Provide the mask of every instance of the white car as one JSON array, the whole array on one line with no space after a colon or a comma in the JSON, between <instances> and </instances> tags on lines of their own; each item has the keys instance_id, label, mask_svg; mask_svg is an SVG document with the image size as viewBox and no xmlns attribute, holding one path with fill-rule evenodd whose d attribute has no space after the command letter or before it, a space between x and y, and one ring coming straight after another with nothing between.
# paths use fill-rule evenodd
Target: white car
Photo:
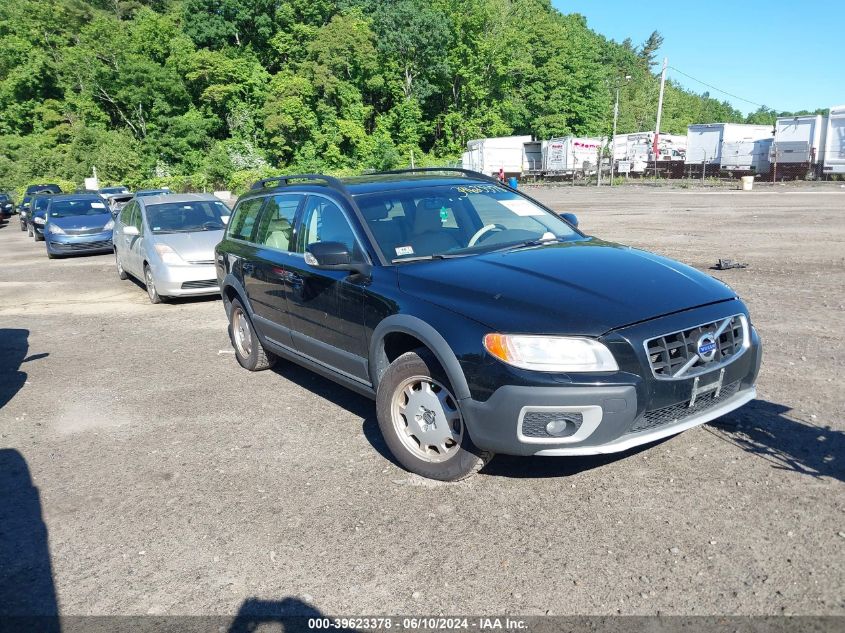
<instances>
[{"instance_id":1,"label":"white car","mask_svg":"<svg viewBox=\"0 0 845 633\"><path fill-rule=\"evenodd\" d=\"M214 262L214 248L221 240L231 211L222 201L210 194L170 194L135 198L124 207L115 219L113 239L118 277L125 280L130 275L145 283L151 303L159 303L171 297L219 294L219 289Z\"/></svg>"}]
</instances>

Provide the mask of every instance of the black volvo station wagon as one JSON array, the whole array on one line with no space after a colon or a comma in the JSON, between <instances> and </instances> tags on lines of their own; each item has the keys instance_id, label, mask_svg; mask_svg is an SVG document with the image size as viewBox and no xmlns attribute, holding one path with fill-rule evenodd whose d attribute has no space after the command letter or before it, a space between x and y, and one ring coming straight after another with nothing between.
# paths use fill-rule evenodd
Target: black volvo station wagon
<instances>
[{"instance_id":1,"label":"black volvo station wagon","mask_svg":"<svg viewBox=\"0 0 845 633\"><path fill-rule=\"evenodd\" d=\"M754 398L762 347L745 305L726 284L673 260L582 234L572 214L558 215L527 196L488 177L464 170L419 169L381 173L341 180L322 175L294 175L262 180L238 201L216 256L216 268L238 363L249 370L267 369L279 358L295 362L376 400L379 427L396 459L412 472L435 479L456 480L476 472L496 453L561 456L613 453L669 436L719 417Z\"/></svg>"}]
</instances>

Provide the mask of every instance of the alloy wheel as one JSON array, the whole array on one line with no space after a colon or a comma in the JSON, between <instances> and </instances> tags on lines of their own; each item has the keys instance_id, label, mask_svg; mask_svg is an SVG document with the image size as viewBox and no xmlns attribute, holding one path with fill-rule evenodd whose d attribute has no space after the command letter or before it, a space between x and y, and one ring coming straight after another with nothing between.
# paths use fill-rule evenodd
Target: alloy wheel
<instances>
[{"instance_id":1,"label":"alloy wheel","mask_svg":"<svg viewBox=\"0 0 845 633\"><path fill-rule=\"evenodd\" d=\"M395 391L391 403L391 418L396 433L403 445L415 456L428 462L442 462L451 458L460 448L464 431L464 424L455 398L443 384L429 377L423 376L414 376L402 382Z\"/></svg>"}]
</instances>

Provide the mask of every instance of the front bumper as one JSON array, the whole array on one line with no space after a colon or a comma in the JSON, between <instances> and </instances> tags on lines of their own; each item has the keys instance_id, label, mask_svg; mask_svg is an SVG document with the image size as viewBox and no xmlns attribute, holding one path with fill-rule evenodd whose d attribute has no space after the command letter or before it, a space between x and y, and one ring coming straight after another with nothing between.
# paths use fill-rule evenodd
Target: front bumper
<instances>
[{"instance_id":1,"label":"front bumper","mask_svg":"<svg viewBox=\"0 0 845 633\"><path fill-rule=\"evenodd\" d=\"M153 265L153 273L157 290L160 295L170 297L213 295L220 293L214 264L193 264L168 266L163 264Z\"/></svg>"},{"instance_id":2,"label":"front bumper","mask_svg":"<svg viewBox=\"0 0 845 633\"><path fill-rule=\"evenodd\" d=\"M711 372L692 378L667 381L623 371L605 378L595 377L594 382L553 386L504 385L499 388L484 402L468 398L461 401L461 408L472 440L479 448L503 454L563 456L606 454L623 451L673 435L715 419L744 405L756 396L755 384L762 356L761 343L755 330L750 327L750 346L732 362ZM563 437L555 437L534 431L526 432L538 420L551 420L579 415L580 425L575 432ZM692 400L693 390L702 387L703 394ZM707 387L717 385L721 388L706 391Z\"/></svg>"},{"instance_id":3,"label":"front bumper","mask_svg":"<svg viewBox=\"0 0 845 633\"><path fill-rule=\"evenodd\" d=\"M67 255L91 253L105 253L113 251L112 238L112 231L106 231L94 234L83 235L54 234L41 230L45 238L45 243L48 253L55 255Z\"/></svg>"}]
</instances>

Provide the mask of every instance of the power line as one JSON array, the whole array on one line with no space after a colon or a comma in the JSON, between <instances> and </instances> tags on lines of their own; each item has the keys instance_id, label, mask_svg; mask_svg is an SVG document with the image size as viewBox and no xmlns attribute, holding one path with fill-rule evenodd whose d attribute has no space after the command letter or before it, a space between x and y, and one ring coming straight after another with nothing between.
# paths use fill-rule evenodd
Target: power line
<instances>
[{"instance_id":1,"label":"power line","mask_svg":"<svg viewBox=\"0 0 845 633\"><path fill-rule=\"evenodd\" d=\"M700 80L680 70L673 66L669 66L669 68L680 74L720 93L750 104L763 108L767 108L767 106L738 96L729 92L723 90L717 87Z\"/></svg>"}]
</instances>

